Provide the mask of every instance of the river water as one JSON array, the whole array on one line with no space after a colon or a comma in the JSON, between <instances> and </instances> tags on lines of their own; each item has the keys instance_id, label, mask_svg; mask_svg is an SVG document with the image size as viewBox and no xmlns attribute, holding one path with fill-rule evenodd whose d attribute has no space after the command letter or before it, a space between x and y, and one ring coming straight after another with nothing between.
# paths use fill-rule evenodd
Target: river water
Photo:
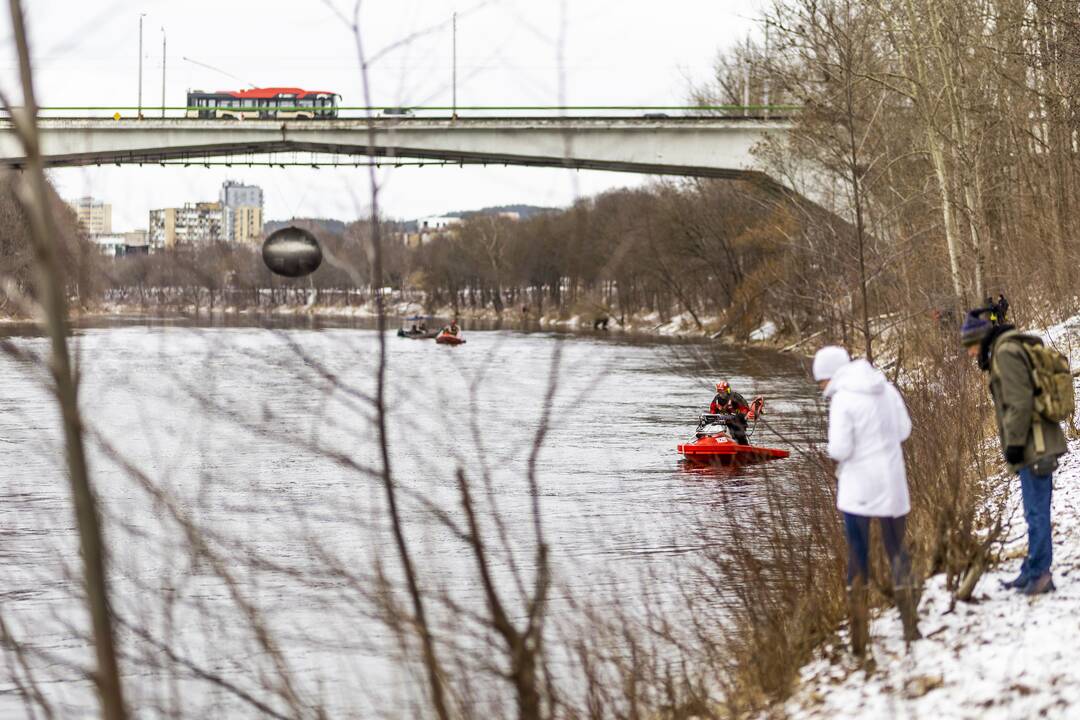
<instances>
[{"instance_id":1,"label":"river water","mask_svg":"<svg viewBox=\"0 0 1080 720\"><path fill-rule=\"evenodd\" d=\"M289 693L349 716L410 714L424 699L415 676L394 660L400 645L381 619L379 574L395 584L401 576L382 484L368 471L382 460L370 404L379 344L371 327L317 324L208 326L190 322L114 321L78 328L75 335L93 475L107 525L116 613L152 641L120 630L129 700L140 716L253 717L261 713L221 685L191 678L195 665L280 708L276 695ZM547 397L552 396L549 429L534 460L542 522L556 577L550 613L569 615L581 601L600 604L651 594L659 606L675 599L675 584L701 555L705 527L722 526L731 503L754 507L765 487L799 471L796 459L732 471L693 472L681 466L674 446L690 433L719 376L748 396L765 395L770 426L782 435L800 436L818 406L803 362L790 356L693 342L602 335L468 330L462 347L388 337L388 446L408 542L437 620L453 628L466 608L484 608L472 556L441 514L463 525L457 472L470 483L501 587L510 606L517 609L513 567L531 584L535 542L528 468ZM76 599L79 555L55 413L42 370L0 354L0 450L4 463L0 517L0 612L11 635L27 646L26 671L13 670L17 658L9 652L0 675L0 718L25 715L16 681L35 680L60 717L95 716L90 686L79 670L93 663L85 641L86 620ZM47 343L31 330L7 329L10 344L22 352L44 353ZM754 442L784 448L785 440L759 426ZM271 679L284 666L297 684L286 691ZM271 630L276 642L262 642L254 625Z\"/></svg>"}]
</instances>

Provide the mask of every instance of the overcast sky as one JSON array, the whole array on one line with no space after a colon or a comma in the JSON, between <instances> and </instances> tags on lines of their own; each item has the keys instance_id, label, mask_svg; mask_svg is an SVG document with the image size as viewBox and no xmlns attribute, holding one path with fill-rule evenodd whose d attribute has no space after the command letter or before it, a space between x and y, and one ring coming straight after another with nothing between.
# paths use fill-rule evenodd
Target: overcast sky
<instances>
[{"instance_id":1,"label":"overcast sky","mask_svg":"<svg viewBox=\"0 0 1080 720\"><path fill-rule=\"evenodd\" d=\"M451 13L458 11L458 104L535 105L560 103L560 76L566 104L664 105L685 103L691 86L709 79L715 55L753 31L758 0L364 0L360 25L369 52L376 52L415 33L417 38L382 56L372 70L373 105L449 105L451 93ZM363 105L353 36L337 12L351 16L354 0L91 0L26 0L39 96L42 106L135 105L138 97L139 14L143 17L143 105L162 104L162 27L167 37L165 104L183 105L187 89L219 90L258 86L292 86L339 91L345 105ZM264 187L267 220L301 216L356 217L366 192L365 169L110 167L55 170L51 177L64 197L91 194L113 204L114 231L146 227L148 209L216 198L221 181L230 178ZM647 181L641 175L531 168L425 167L384 171L383 209L391 217L406 218L515 202L563 207L579 195ZM5 11L0 87L16 97L15 58Z\"/></svg>"}]
</instances>

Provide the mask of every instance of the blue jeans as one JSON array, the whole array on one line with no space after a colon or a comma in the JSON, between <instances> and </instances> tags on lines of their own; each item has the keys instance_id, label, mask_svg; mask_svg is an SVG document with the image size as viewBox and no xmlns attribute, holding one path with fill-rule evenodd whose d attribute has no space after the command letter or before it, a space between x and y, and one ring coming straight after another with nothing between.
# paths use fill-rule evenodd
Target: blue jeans
<instances>
[{"instance_id":1,"label":"blue jeans","mask_svg":"<svg viewBox=\"0 0 1080 720\"><path fill-rule=\"evenodd\" d=\"M850 587L856 577L860 575L865 583L869 576L869 542L871 517L842 513L848 549L848 560L847 583ZM910 573L910 559L904 547L904 538L906 526L906 515L895 517L877 517L882 539L891 566L893 587L900 587L908 584Z\"/></svg>"},{"instance_id":2,"label":"blue jeans","mask_svg":"<svg viewBox=\"0 0 1080 720\"><path fill-rule=\"evenodd\" d=\"M1052 563L1051 506L1053 479L1052 474L1037 476L1029 465L1019 470L1024 515L1028 530L1028 553L1021 567L1021 575L1032 580L1049 571Z\"/></svg>"}]
</instances>

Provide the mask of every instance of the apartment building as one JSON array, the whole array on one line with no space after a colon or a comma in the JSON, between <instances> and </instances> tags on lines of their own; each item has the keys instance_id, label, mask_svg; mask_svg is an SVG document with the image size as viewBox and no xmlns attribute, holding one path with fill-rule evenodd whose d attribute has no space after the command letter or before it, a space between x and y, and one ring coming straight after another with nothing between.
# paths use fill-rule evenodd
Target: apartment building
<instances>
[{"instance_id":1,"label":"apartment building","mask_svg":"<svg viewBox=\"0 0 1080 720\"><path fill-rule=\"evenodd\" d=\"M262 239L263 191L259 186L247 185L228 179L222 186L219 192L219 201L224 209L223 222L224 241L236 243L255 243Z\"/></svg>"},{"instance_id":2,"label":"apartment building","mask_svg":"<svg viewBox=\"0 0 1080 720\"><path fill-rule=\"evenodd\" d=\"M107 235L112 233L112 208L110 204L89 196L66 201L76 215L77 221L86 233L93 235Z\"/></svg>"},{"instance_id":3,"label":"apartment building","mask_svg":"<svg viewBox=\"0 0 1080 720\"><path fill-rule=\"evenodd\" d=\"M226 241L237 243L256 243L262 241L263 229L263 212L261 207L257 206L240 205L233 207L226 206L223 210L223 229Z\"/></svg>"},{"instance_id":4,"label":"apartment building","mask_svg":"<svg viewBox=\"0 0 1080 720\"><path fill-rule=\"evenodd\" d=\"M182 208L164 208L150 211L149 245L154 250L201 245L223 241L223 208L220 202L185 203Z\"/></svg>"}]
</instances>

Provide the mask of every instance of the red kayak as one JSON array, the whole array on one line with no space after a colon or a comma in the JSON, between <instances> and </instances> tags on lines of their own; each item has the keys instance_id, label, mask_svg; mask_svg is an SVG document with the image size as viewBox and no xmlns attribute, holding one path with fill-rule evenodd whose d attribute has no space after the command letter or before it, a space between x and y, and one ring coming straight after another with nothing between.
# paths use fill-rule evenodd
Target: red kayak
<instances>
[{"instance_id":1,"label":"red kayak","mask_svg":"<svg viewBox=\"0 0 1080 720\"><path fill-rule=\"evenodd\" d=\"M439 344L451 345L454 346L462 344L466 342L461 336L449 333L444 330L435 337L435 342Z\"/></svg>"},{"instance_id":2,"label":"red kayak","mask_svg":"<svg viewBox=\"0 0 1080 720\"><path fill-rule=\"evenodd\" d=\"M789 457L790 453L786 450L739 444L730 437L724 420L726 416L705 414L701 416L695 438L676 447L688 462L705 465L736 465L751 464Z\"/></svg>"}]
</instances>

